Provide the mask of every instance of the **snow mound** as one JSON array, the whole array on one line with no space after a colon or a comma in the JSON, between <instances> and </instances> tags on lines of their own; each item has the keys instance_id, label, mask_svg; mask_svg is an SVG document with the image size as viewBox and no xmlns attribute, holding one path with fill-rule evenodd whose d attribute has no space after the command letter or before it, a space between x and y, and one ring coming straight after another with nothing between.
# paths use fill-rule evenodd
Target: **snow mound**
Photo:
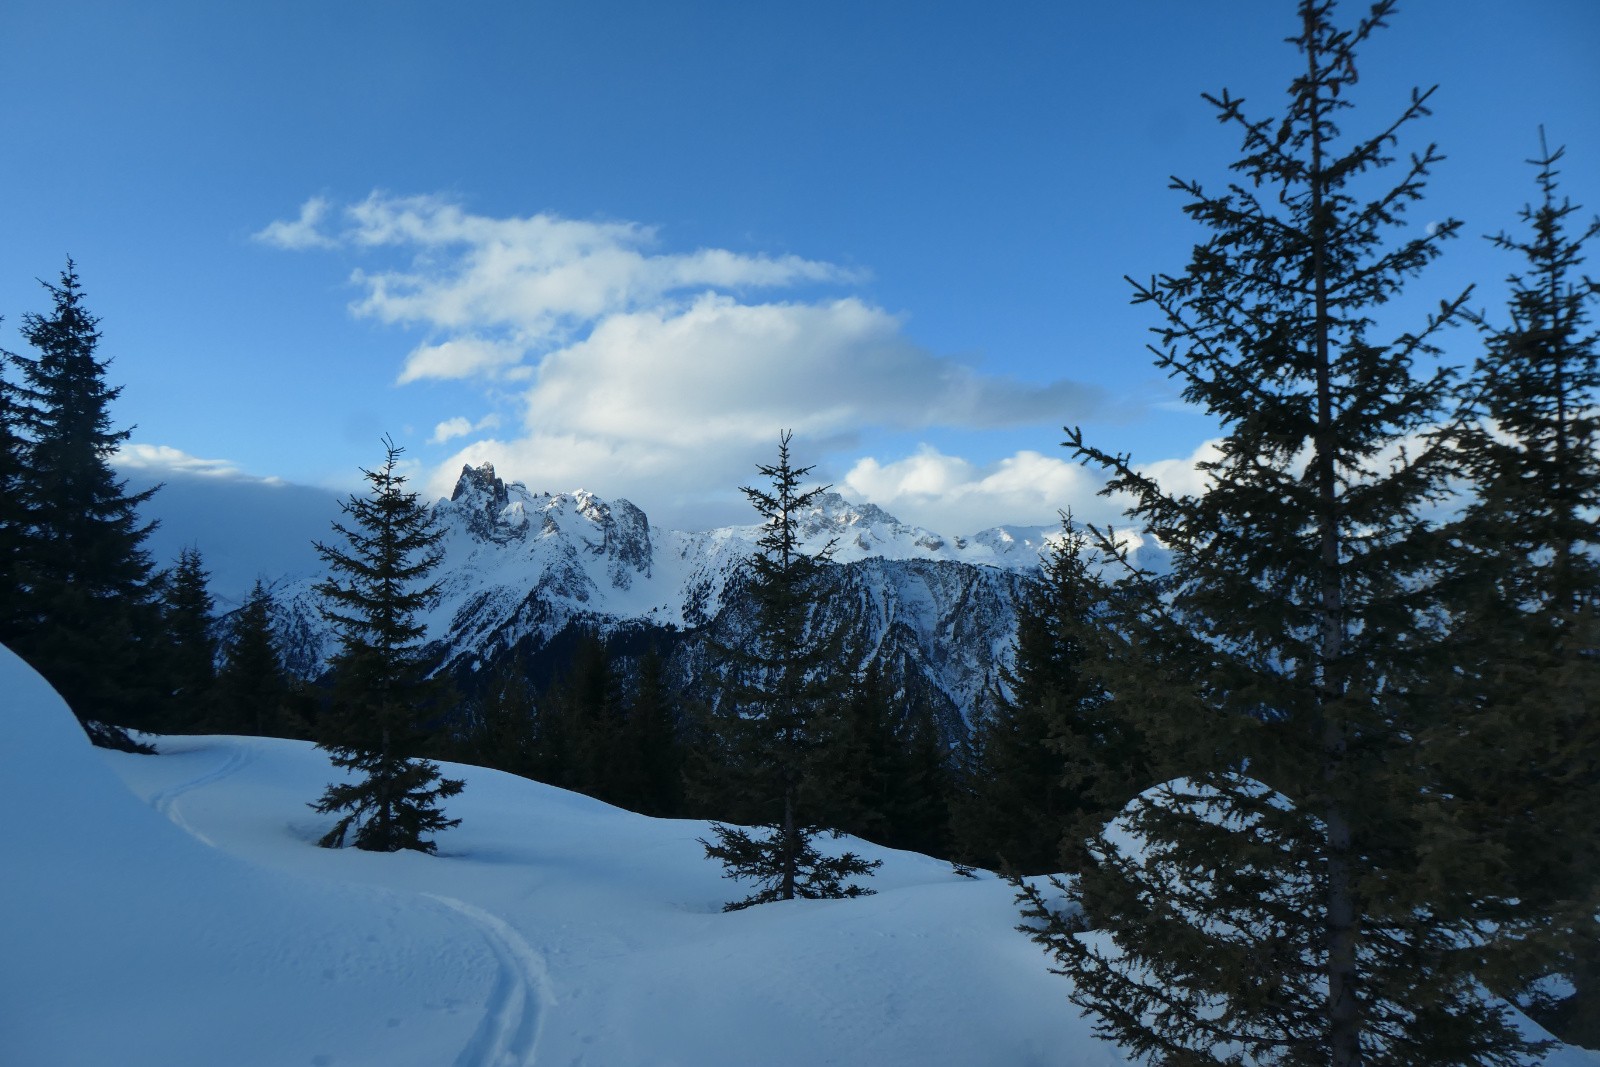
<instances>
[{"instance_id":1,"label":"snow mound","mask_svg":"<svg viewBox=\"0 0 1600 1067\"><path fill-rule=\"evenodd\" d=\"M208 847L132 795L88 742L63 700L17 656L0 646L0 691L7 694L0 722L0 776L22 808L10 827L0 901L0 1062L44 1067L89 1064L155 1065L256 1064L449 1063L472 1038L477 1015L461 1006L484 1002L496 978L495 962L488 945L461 942L465 924L447 907L417 908L407 896L380 889L319 883L264 869ZM174 786L169 806L184 792Z\"/></svg>"}]
</instances>

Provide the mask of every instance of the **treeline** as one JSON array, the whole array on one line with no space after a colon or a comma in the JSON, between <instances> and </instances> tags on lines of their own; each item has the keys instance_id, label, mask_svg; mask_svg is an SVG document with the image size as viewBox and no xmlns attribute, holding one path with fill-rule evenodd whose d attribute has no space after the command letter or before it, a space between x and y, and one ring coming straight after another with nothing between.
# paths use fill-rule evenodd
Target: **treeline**
<instances>
[{"instance_id":1,"label":"treeline","mask_svg":"<svg viewBox=\"0 0 1600 1067\"><path fill-rule=\"evenodd\" d=\"M1491 238L1511 258L1510 307L1496 314L1473 309L1470 290L1446 297L1407 328L1400 294L1463 228L1450 218L1397 237L1442 157L1435 145L1400 152L1401 134L1427 115L1431 92L1418 92L1363 134L1349 135L1357 48L1386 24L1394 5L1380 1L1350 27L1335 24L1330 0L1302 0L1286 109L1263 117L1226 92L1206 99L1243 147L1224 182L1172 181L1201 232L1186 268L1130 282L1135 300L1156 314L1155 359L1223 429L1198 493L1174 493L1127 455L1107 451L1069 427L1068 449L1108 473L1107 492L1127 494L1131 525L1164 546L1170 569L1141 570L1114 529L1091 529L1052 569L1071 576L1053 643L1079 666L1042 690L1021 672L1018 705L995 721L996 737L1031 736L1036 763L1007 757L1007 784L1059 841L1057 890L1019 880L1026 930L1050 955L1099 1033L1153 1064L1467 1064L1503 1067L1535 1061L1547 1046L1527 1036L1508 1000L1572 1041L1600 1042L1600 772L1600 340L1589 317L1600 290L1582 271L1584 244L1600 234L1558 190L1559 151L1539 146L1536 195L1517 232ZM1451 366L1442 339L1452 327L1476 331L1475 360Z\"/></svg>"},{"instance_id":2,"label":"treeline","mask_svg":"<svg viewBox=\"0 0 1600 1067\"><path fill-rule=\"evenodd\" d=\"M260 588L219 634L202 561L191 549L165 569L157 566L144 546L152 527L138 511L156 490L130 494L110 462L131 431L113 428L110 407L121 390L106 384L107 360L100 358L98 320L87 310L77 269L70 258L57 284L44 283L52 308L23 316L21 333L28 352L0 351L0 641L27 660L62 694L97 744L140 750L128 730L168 732L213 728L262 733L303 733L300 686L284 672L271 634L266 593Z\"/></svg>"}]
</instances>

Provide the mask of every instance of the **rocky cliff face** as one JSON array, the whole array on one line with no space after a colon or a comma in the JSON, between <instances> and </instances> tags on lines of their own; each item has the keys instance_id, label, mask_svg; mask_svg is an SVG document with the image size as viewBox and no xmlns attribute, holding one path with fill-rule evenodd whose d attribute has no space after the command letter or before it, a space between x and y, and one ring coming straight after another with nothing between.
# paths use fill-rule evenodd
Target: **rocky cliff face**
<instances>
[{"instance_id":1,"label":"rocky cliff face","mask_svg":"<svg viewBox=\"0 0 1600 1067\"><path fill-rule=\"evenodd\" d=\"M605 501L587 492L535 493L519 483L506 483L486 466L464 469L450 499L434 504L435 517L445 531L439 602L425 621L441 668L467 681L513 649L535 661L577 627L593 628L625 649L661 645L682 685L694 689L708 665L707 641L736 642L750 620L738 575L760 532L755 525L689 533L653 528L642 511L626 500ZM806 552L835 541L835 581L818 608L819 623L842 629L860 656L877 659L906 692L929 702L952 735L979 709L1000 665L1009 662L1017 596L1036 568L1050 528L999 527L969 539L949 538L902 523L873 505L855 505L829 492L800 520ZM332 634L317 614L313 575L275 589L280 621L296 671L317 674L335 650Z\"/></svg>"}]
</instances>

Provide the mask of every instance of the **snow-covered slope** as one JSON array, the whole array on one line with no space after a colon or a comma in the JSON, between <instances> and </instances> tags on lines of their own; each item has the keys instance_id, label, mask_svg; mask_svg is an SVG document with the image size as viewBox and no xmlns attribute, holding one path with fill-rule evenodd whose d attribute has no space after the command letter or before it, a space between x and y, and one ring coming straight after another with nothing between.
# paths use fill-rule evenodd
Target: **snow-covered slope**
<instances>
[{"instance_id":1,"label":"snow-covered slope","mask_svg":"<svg viewBox=\"0 0 1600 1067\"><path fill-rule=\"evenodd\" d=\"M961 879L946 864L849 840L838 844L884 860L873 898L789 903L724 914L720 903L741 894L702 853L706 823L654 820L509 775L452 765L469 784L448 810L465 822L439 839L439 856L322 850L313 843L325 820L306 807L333 775L322 753L301 742L223 737L161 738L156 758L92 751L61 701L11 654L0 652L0 680L11 701L0 724L4 779L26 806L10 837L0 894L0 1062L32 1067L273 1065L465 1067L543 1063L622 1067L855 1064L1121 1064L1121 1058L1090 1035L1032 945L1014 932L1010 887L993 878Z\"/></svg>"},{"instance_id":2,"label":"snow-covered slope","mask_svg":"<svg viewBox=\"0 0 1600 1067\"><path fill-rule=\"evenodd\" d=\"M534 1064L622 1067L1029 1065L1112 1067L1127 1062L1075 1010L1040 952L1018 933L1010 886L988 874L962 879L945 864L848 838L835 844L884 861L870 898L777 904L723 914L721 902L744 895L703 854L706 823L652 819L502 773L450 765L468 784L447 810L464 824L440 836L438 856L322 850L313 843L328 821L305 806L335 775L322 753L300 741L212 736L157 739L158 757L92 750L57 695L13 655L0 648L0 774L15 802L0 885L0 1063L42 1067L267 1067L523 1067ZM1561 1048L1548 1067L1600 1067L1600 1054Z\"/></svg>"}]
</instances>

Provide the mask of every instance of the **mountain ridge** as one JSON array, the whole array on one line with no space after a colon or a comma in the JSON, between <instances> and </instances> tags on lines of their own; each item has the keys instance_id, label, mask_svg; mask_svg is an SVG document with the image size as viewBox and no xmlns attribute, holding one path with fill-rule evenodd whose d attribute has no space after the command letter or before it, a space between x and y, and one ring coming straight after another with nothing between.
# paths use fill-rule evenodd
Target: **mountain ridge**
<instances>
[{"instance_id":1,"label":"mountain ridge","mask_svg":"<svg viewBox=\"0 0 1600 1067\"><path fill-rule=\"evenodd\" d=\"M430 506L443 532L438 601L422 619L438 668L466 682L508 654L537 658L570 630L587 628L604 637L667 645L680 688L695 688L707 668L706 641L735 642L749 621L739 575L760 534L759 523L686 533L653 526L643 511L625 499L606 500L586 490L538 492L499 477L491 464L464 467L451 496ZM903 690L919 692L933 703L935 716L952 736L961 733L982 704L999 666L1009 662L1017 599L1055 530L1048 527L998 527L968 538L947 537L900 521L875 504L856 504L829 490L799 517L802 551L815 552L832 542L835 579L819 610L819 624L843 627L861 659L880 659ZM272 589L292 668L305 675L319 674L336 648L334 634L317 612L319 574L281 579Z\"/></svg>"}]
</instances>

